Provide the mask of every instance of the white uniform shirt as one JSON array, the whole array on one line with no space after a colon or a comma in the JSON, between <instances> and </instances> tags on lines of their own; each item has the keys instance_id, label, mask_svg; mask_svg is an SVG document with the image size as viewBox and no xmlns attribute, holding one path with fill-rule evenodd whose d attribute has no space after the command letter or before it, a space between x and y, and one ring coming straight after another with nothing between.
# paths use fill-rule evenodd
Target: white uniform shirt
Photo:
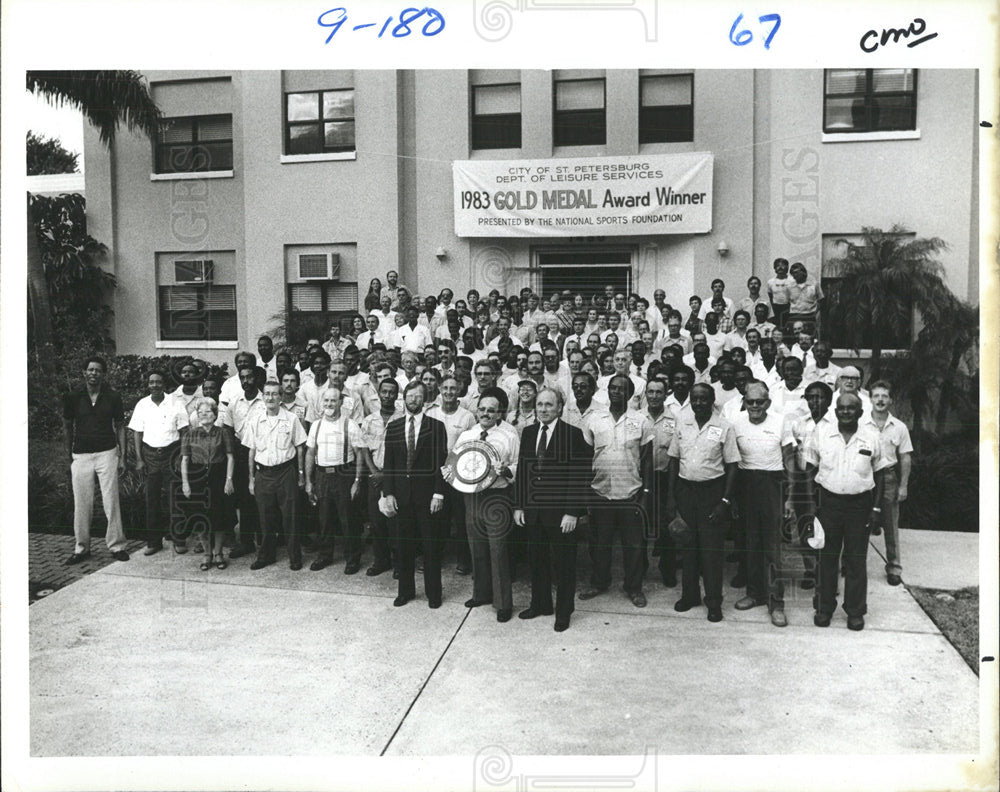
<instances>
[{"instance_id":1,"label":"white uniform shirt","mask_svg":"<svg viewBox=\"0 0 1000 792\"><path fill-rule=\"evenodd\" d=\"M814 360L804 368L803 381L808 384L814 382L823 382L836 391L837 381L841 371L841 367L829 362L826 368L819 368Z\"/></svg>"},{"instance_id":2,"label":"white uniform shirt","mask_svg":"<svg viewBox=\"0 0 1000 792\"><path fill-rule=\"evenodd\" d=\"M229 403L222 413L223 425L232 427L236 438L241 441L248 417L252 415L265 410L262 395L258 392L254 398L248 401L242 392L235 400Z\"/></svg>"},{"instance_id":3,"label":"white uniform shirt","mask_svg":"<svg viewBox=\"0 0 1000 792\"><path fill-rule=\"evenodd\" d=\"M433 337L431 332L428 327L418 322L416 326L412 328L407 323L396 329L395 336L394 345L399 346L402 352L410 351L422 354L426 346L433 344Z\"/></svg>"},{"instance_id":4,"label":"white uniform shirt","mask_svg":"<svg viewBox=\"0 0 1000 792\"><path fill-rule=\"evenodd\" d=\"M294 414L279 407L278 414L274 416L269 415L265 409L255 411L247 418L242 436L242 445L254 450L254 461L258 464L272 467L286 463L296 457L296 448L304 443L307 437L301 424Z\"/></svg>"},{"instance_id":5,"label":"white uniform shirt","mask_svg":"<svg viewBox=\"0 0 1000 792\"><path fill-rule=\"evenodd\" d=\"M752 470L783 471L782 445L785 438L784 419L780 413L769 410L760 424L754 424L746 412L740 413L735 419L732 424L740 454L739 469Z\"/></svg>"},{"instance_id":6,"label":"white uniform shirt","mask_svg":"<svg viewBox=\"0 0 1000 792\"><path fill-rule=\"evenodd\" d=\"M142 443L155 448L163 448L179 441L180 437L179 430L189 425L189 417L184 405L170 395L165 394L159 405L154 403L151 396L146 396L137 402L129 423L128 428L134 431L143 433Z\"/></svg>"},{"instance_id":7,"label":"white uniform shirt","mask_svg":"<svg viewBox=\"0 0 1000 792\"><path fill-rule=\"evenodd\" d=\"M700 428L692 410L686 408L678 414L674 436L668 453L671 457L679 459L679 476L688 481L706 481L715 479L725 474L725 464L739 462L741 458L732 425L713 411L704 425Z\"/></svg>"},{"instance_id":8,"label":"white uniform shirt","mask_svg":"<svg viewBox=\"0 0 1000 792\"><path fill-rule=\"evenodd\" d=\"M444 424L447 435L449 452L454 448L459 436L465 431L478 423L474 414L460 405L458 405L453 413L448 413L438 404L425 412L428 416L440 421Z\"/></svg>"},{"instance_id":9,"label":"white uniform shirt","mask_svg":"<svg viewBox=\"0 0 1000 792\"><path fill-rule=\"evenodd\" d=\"M345 415L342 407L340 417L333 419L322 417L311 426L306 442L307 448L316 450L316 464L324 468L354 463L356 459L354 449L363 445L362 432L357 423Z\"/></svg>"},{"instance_id":10,"label":"white uniform shirt","mask_svg":"<svg viewBox=\"0 0 1000 792\"><path fill-rule=\"evenodd\" d=\"M835 422L832 426L817 425L811 442L807 447L807 462L817 467L815 482L832 493L843 495L861 494L874 488L874 473L889 466L881 450L881 442L877 431L869 425L860 425L846 444L838 426Z\"/></svg>"},{"instance_id":11,"label":"white uniform shirt","mask_svg":"<svg viewBox=\"0 0 1000 792\"><path fill-rule=\"evenodd\" d=\"M643 487L640 466L640 448L654 439L653 429L642 413L628 408L616 421L610 411L597 414L583 427L585 440L594 448L593 468L595 473L591 488L601 497L611 500L624 500L631 497Z\"/></svg>"},{"instance_id":12,"label":"white uniform shirt","mask_svg":"<svg viewBox=\"0 0 1000 792\"><path fill-rule=\"evenodd\" d=\"M888 466L896 466L900 454L912 453L913 448L908 428L902 421L889 414L884 425L880 430L870 413L859 421L859 423L871 426L880 436L882 451Z\"/></svg>"},{"instance_id":13,"label":"white uniform shirt","mask_svg":"<svg viewBox=\"0 0 1000 792\"><path fill-rule=\"evenodd\" d=\"M585 411L581 412L575 401L566 404L562 417L567 423L576 427L584 431L592 418L600 413L607 412L607 406L599 403L593 399Z\"/></svg>"}]
</instances>

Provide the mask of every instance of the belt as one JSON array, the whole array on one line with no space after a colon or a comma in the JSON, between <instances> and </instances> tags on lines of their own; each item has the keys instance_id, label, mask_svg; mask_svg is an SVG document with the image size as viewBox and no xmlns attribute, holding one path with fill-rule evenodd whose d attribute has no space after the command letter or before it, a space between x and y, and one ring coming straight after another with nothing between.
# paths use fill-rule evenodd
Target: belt
<instances>
[{"instance_id":1,"label":"belt","mask_svg":"<svg viewBox=\"0 0 1000 792\"><path fill-rule=\"evenodd\" d=\"M817 485L818 491L825 496L848 501L859 501L870 498L874 492L874 488L859 493L843 494L833 492L825 488L821 485Z\"/></svg>"},{"instance_id":2,"label":"belt","mask_svg":"<svg viewBox=\"0 0 1000 792\"><path fill-rule=\"evenodd\" d=\"M297 459L293 458L275 466L265 465L255 462L255 470L260 471L276 472L294 464Z\"/></svg>"},{"instance_id":3,"label":"belt","mask_svg":"<svg viewBox=\"0 0 1000 792\"><path fill-rule=\"evenodd\" d=\"M334 465L328 466L316 465L317 468L325 473L346 472L351 472L354 467L354 463L349 462L339 465Z\"/></svg>"}]
</instances>

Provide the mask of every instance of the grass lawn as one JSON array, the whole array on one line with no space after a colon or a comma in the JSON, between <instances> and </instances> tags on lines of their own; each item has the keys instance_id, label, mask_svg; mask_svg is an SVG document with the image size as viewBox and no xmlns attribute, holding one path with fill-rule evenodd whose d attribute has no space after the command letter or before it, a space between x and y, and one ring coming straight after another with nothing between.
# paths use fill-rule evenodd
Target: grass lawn
<instances>
[{"instance_id":1,"label":"grass lawn","mask_svg":"<svg viewBox=\"0 0 1000 792\"><path fill-rule=\"evenodd\" d=\"M975 673L979 676L979 587L966 588L956 591L948 591L908 586L910 592L946 638L955 648Z\"/></svg>"}]
</instances>

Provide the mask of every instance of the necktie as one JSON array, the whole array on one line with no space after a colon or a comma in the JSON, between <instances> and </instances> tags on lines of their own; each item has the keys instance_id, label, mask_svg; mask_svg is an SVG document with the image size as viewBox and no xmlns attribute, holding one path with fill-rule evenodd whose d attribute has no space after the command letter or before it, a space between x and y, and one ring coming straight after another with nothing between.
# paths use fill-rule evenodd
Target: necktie
<instances>
[{"instance_id":1,"label":"necktie","mask_svg":"<svg viewBox=\"0 0 1000 792\"><path fill-rule=\"evenodd\" d=\"M487 440L488 432L487 430L483 430L480 436L480 440L484 442Z\"/></svg>"},{"instance_id":2,"label":"necktie","mask_svg":"<svg viewBox=\"0 0 1000 792\"><path fill-rule=\"evenodd\" d=\"M409 472L412 468L413 462L415 455L415 417L410 416L407 437L407 469Z\"/></svg>"},{"instance_id":3,"label":"necktie","mask_svg":"<svg viewBox=\"0 0 1000 792\"><path fill-rule=\"evenodd\" d=\"M543 423L539 433L539 440L536 455L538 459L542 459L544 457L547 447L547 432L548 426Z\"/></svg>"},{"instance_id":4,"label":"necktie","mask_svg":"<svg viewBox=\"0 0 1000 792\"><path fill-rule=\"evenodd\" d=\"M372 351L374 346L374 336L371 332L369 335L369 340L368 347L369 351Z\"/></svg>"}]
</instances>

